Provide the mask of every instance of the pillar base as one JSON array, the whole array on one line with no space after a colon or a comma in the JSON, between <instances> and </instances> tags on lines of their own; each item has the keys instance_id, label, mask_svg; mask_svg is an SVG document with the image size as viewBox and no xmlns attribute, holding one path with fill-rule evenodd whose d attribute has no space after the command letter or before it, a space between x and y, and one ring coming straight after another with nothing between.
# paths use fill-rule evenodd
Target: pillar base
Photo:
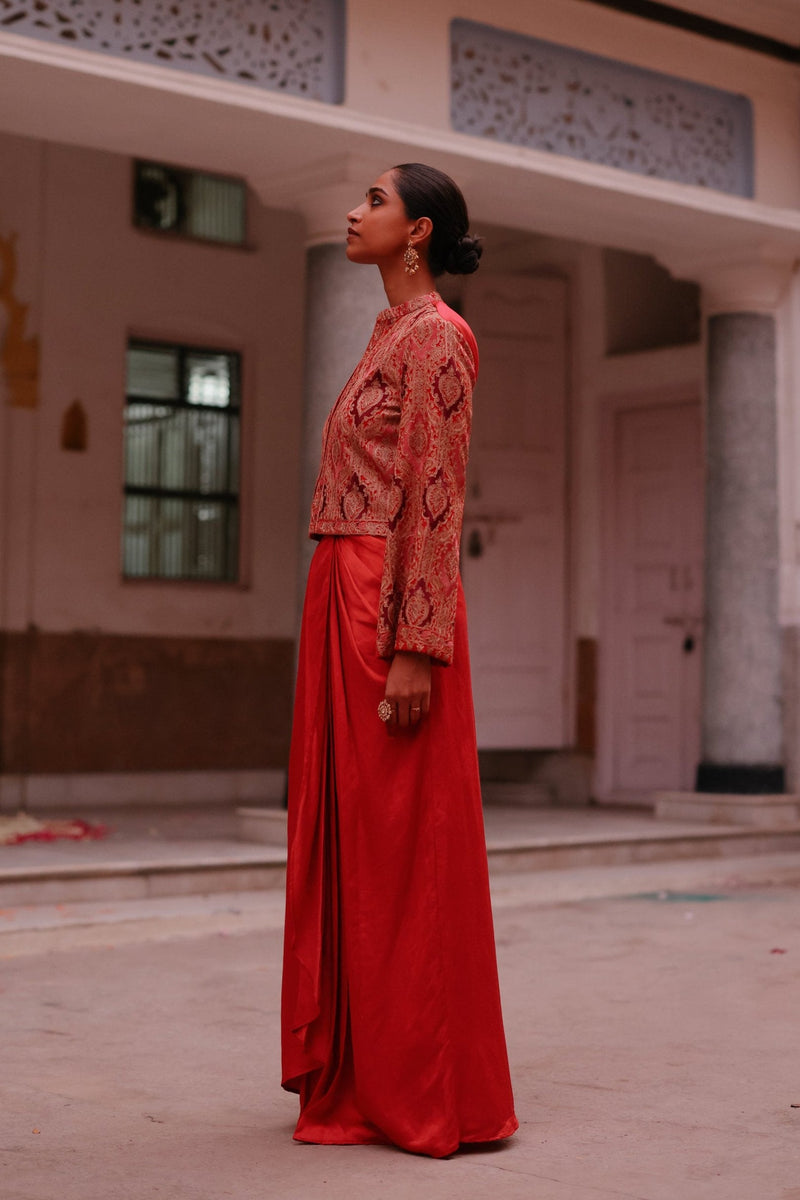
<instances>
[{"instance_id":1,"label":"pillar base","mask_svg":"<svg viewBox=\"0 0 800 1200\"><path fill-rule=\"evenodd\" d=\"M784 767L779 764L734 764L726 765L704 762L697 767L696 792L750 795L771 795L784 793L786 789Z\"/></svg>"},{"instance_id":2,"label":"pillar base","mask_svg":"<svg viewBox=\"0 0 800 1200\"><path fill-rule=\"evenodd\" d=\"M791 829L795 832L800 826L800 795L770 794L754 795L688 792L659 792L654 795L654 814L655 818L676 821L755 827L765 829Z\"/></svg>"}]
</instances>

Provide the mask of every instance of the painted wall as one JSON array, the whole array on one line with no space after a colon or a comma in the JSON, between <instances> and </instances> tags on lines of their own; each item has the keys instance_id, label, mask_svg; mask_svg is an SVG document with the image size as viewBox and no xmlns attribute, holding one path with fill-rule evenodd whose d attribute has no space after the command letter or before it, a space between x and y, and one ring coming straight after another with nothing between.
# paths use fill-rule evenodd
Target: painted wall
<instances>
[{"instance_id":1,"label":"painted wall","mask_svg":"<svg viewBox=\"0 0 800 1200\"><path fill-rule=\"evenodd\" d=\"M3 407L1 420L5 544L0 555L3 628L21 630L31 624L55 632L83 629L128 634L294 638L294 586L302 376L302 306L305 257L302 222L290 214L267 211L251 200L248 249L232 249L168 239L133 229L130 216L131 164L121 156L0 137L0 235L18 233L19 297L31 304L30 327L40 338L40 401L36 411ZM243 422L242 579L239 585L122 581L120 567L125 348L129 335L241 350L244 368ZM78 398L88 416L88 450L72 453L59 448L63 412Z\"/></svg>"},{"instance_id":2,"label":"painted wall","mask_svg":"<svg viewBox=\"0 0 800 1200\"><path fill-rule=\"evenodd\" d=\"M233 249L161 237L134 229L131 223L131 162L123 156L2 136L0 140L0 238L14 234L19 267L13 294L30 306L25 334L39 337L38 404L18 407L6 385L0 401L0 805L20 803L14 779L46 781L47 803L59 803L70 794L70 778L105 771L104 803L130 793L129 772L148 773L141 796L152 796L153 772L222 771L215 799L237 795L242 772L259 798L275 792L275 773L286 765L293 679L298 493L302 412L304 233L300 217L266 210L250 198L248 247ZM235 584L123 580L120 566L126 345L130 335L241 351L243 362L241 527L241 581ZM85 451L61 448L64 412L77 400L85 411L89 435ZM197 775L173 783L171 798L187 800L198 794ZM0 340L8 322L8 305L0 305Z\"/></svg>"}]
</instances>

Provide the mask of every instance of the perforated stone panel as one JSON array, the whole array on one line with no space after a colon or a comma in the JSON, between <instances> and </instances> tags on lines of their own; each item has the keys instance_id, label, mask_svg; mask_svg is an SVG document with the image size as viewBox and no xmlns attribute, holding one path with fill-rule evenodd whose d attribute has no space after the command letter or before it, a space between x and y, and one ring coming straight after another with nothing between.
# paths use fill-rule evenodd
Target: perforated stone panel
<instances>
[{"instance_id":1,"label":"perforated stone panel","mask_svg":"<svg viewBox=\"0 0 800 1200\"><path fill-rule=\"evenodd\" d=\"M753 149L751 104L745 97L518 34L459 19L451 24L451 121L457 131L539 149L647 175L746 196L753 196Z\"/></svg>"},{"instance_id":2,"label":"perforated stone panel","mask_svg":"<svg viewBox=\"0 0 800 1200\"><path fill-rule=\"evenodd\" d=\"M198 73L332 103L341 102L343 91L343 58L344 0L93 0L30 0L0 0L0 30L125 58Z\"/></svg>"}]
</instances>

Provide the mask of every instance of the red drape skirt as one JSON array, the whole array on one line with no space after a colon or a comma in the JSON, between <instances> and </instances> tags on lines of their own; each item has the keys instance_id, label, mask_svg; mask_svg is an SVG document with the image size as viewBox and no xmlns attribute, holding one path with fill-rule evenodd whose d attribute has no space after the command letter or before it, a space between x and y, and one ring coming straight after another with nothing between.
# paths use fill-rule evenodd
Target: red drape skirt
<instances>
[{"instance_id":1,"label":"red drape skirt","mask_svg":"<svg viewBox=\"0 0 800 1200\"><path fill-rule=\"evenodd\" d=\"M500 1004L477 762L463 597L460 593L453 666L434 668L430 715L414 730L390 736L377 715L389 665L376 654L376 618L385 542L375 537L327 537L320 542L313 557L304 608L289 776L289 844L282 1010L283 1087L300 1094L301 1111L294 1137L300 1141L334 1144L387 1142L438 1158L454 1152L461 1143L504 1139L516 1129Z\"/></svg>"}]
</instances>

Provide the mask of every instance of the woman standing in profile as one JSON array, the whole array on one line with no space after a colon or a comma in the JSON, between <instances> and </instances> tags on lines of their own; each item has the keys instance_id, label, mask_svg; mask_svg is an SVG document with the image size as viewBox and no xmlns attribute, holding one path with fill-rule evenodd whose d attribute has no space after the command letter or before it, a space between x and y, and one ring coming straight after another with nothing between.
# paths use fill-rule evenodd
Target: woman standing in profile
<instances>
[{"instance_id":1,"label":"woman standing in profile","mask_svg":"<svg viewBox=\"0 0 800 1200\"><path fill-rule=\"evenodd\" d=\"M352 262L379 266L390 307L380 313L366 351L328 418L309 531L319 542L311 565L304 609L289 777L289 847L282 1011L283 1086L301 1097L295 1140L326 1144L387 1143L440 1158L455 1152L460 1144L505 1139L516 1129L500 1005L477 763L464 604L458 565L477 346L468 325L435 293L434 278L444 272L467 275L477 269L481 246L469 233L464 197L449 176L422 164L404 164L382 174L347 218L347 256Z\"/></svg>"}]
</instances>

